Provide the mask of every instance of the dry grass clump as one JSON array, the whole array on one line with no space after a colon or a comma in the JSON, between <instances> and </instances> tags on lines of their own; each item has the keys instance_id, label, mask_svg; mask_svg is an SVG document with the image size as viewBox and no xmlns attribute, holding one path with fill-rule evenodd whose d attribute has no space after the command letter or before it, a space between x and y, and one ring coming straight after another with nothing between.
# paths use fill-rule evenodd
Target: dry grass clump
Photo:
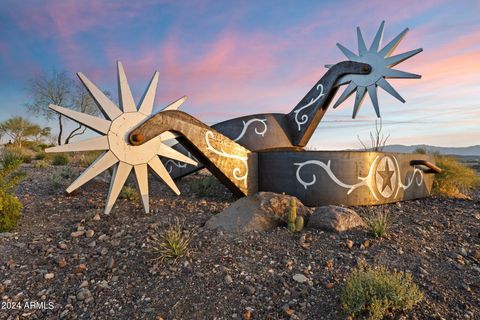
<instances>
[{"instance_id":1,"label":"dry grass clump","mask_svg":"<svg viewBox=\"0 0 480 320\"><path fill-rule=\"evenodd\" d=\"M135 188L128 186L124 186L121 190L119 196L121 199L125 199L129 201L137 201L140 199L140 195L136 188Z\"/></svg>"},{"instance_id":2,"label":"dry grass clump","mask_svg":"<svg viewBox=\"0 0 480 320\"><path fill-rule=\"evenodd\" d=\"M379 238L384 237L387 233L390 223L390 218L388 213L386 212L378 212L365 219L370 232L374 237Z\"/></svg>"},{"instance_id":3,"label":"dry grass clump","mask_svg":"<svg viewBox=\"0 0 480 320\"><path fill-rule=\"evenodd\" d=\"M404 272L392 272L381 266L376 268L372 268L365 265L359 265L351 274L347 279L341 295L341 302L344 309L347 313L353 316L365 315L372 320L380 320L389 315L394 315L395 311L410 310L425 297L413 281L412 275Z\"/></svg>"},{"instance_id":4,"label":"dry grass clump","mask_svg":"<svg viewBox=\"0 0 480 320\"><path fill-rule=\"evenodd\" d=\"M451 156L435 155L435 159L436 165L442 169L442 173L435 175L435 179L433 185L433 192L437 194L449 197L456 197L463 198L467 197L472 190L480 185L480 179L475 170L461 163L455 158Z\"/></svg>"}]
</instances>

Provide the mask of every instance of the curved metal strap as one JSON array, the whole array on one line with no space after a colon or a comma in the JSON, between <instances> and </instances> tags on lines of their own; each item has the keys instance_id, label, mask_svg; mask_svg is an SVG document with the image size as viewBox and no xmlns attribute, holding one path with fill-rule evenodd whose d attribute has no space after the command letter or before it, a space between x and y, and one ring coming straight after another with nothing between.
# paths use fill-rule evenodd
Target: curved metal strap
<instances>
[{"instance_id":1,"label":"curved metal strap","mask_svg":"<svg viewBox=\"0 0 480 320\"><path fill-rule=\"evenodd\" d=\"M442 169L430 162L426 160L411 160L410 163L411 166L420 165L430 168L427 170L422 170L424 173L428 173L437 174L442 172Z\"/></svg>"}]
</instances>

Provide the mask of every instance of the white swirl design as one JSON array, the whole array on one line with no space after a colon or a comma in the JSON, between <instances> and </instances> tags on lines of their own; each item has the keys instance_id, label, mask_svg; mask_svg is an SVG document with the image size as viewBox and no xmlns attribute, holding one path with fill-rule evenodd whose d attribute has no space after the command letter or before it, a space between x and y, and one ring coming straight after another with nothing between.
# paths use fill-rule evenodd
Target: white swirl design
<instances>
[{"instance_id":1,"label":"white swirl design","mask_svg":"<svg viewBox=\"0 0 480 320\"><path fill-rule=\"evenodd\" d=\"M368 187L371 193L377 201L378 199L373 191L373 187L371 183L372 177L374 173L374 165L377 161L379 157L377 156L370 167L368 175L365 177L357 177L360 181L359 183L351 185L352 184L347 184L339 180L331 170L331 161L329 160L326 165L324 162L317 160L310 160L300 163L294 163L294 165L298 166L296 173L296 178L304 187L306 189L311 185L315 184L316 180L316 176L314 173L312 176L312 181L308 182L304 181L300 176L300 172L302 168L306 165L312 164L320 166L326 172L333 182L334 182L339 186L344 188L349 189L347 193L348 195L356 189L364 186Z\"/></svg>"},{"instance_id":2,"label":"white swirl design","mask_svg":"<svg viewBox=\"0 0 480 320\"><path fill-rule=\"evenodd\" d=\"M423 171L414 166L414 170L412 175L406 185L402 183L401 179L398 179L398 185L399 187L396 192L395 196L396 198L401 187L404 190L409 189L412 184L415 180L415 182L419 187L423 182L424 180ZM399 172L399 165L397 160L394 156L393 159L395 160L395 164ZM418 175L415 179L415 177L418 172L420 176L419 178ZM417 179L421 178L420 179L420 180Z\"/></svg>"},{"instance_id":3,"label":"white swirl design","mask_svg":"<svg viewBox=\"0 0 480 320\"><path fill-rule=\"evenodd\" d=\"M264 127L262 131L258 131L258 128L255 128L255 133L263 137L267 131L268 127L267 126L267 119L261 119L256 118L246 121L248 122L243 121L243 127L242 131L239 136L235 139L232 141L236 141L235 142L241 139L245 134L247 130L250 125L251 124L255 122L259 122L263 124Z\"/></svg>"},{"instance_id":4,"label":"white swirl design","mask_svg":"<svg viewBox=\"0 0 480 320\"><path fill-rule=\"evenodd\" d=\"M316 175L312 174L312 180L308 182L302 179L300 175L301 169L306 165L313 164L318 166L325 170L331 180L341 187L348 189L347 195L349 194L359 187L366 186L374 198L378 201L378 198L371 183L373 175L375 174L375 168L379 160L379 156L377 156L370 166L368 174L366 177L357 177L361 181L355 185L347 184L339 180L331 170L331 163L330 159L326 164L324 162L317 160L310 160L300 163L294 163L295 166L298 166L296 173L296 177L299 183L303 185L305 189L316 183ZM406 190L411 187L414 181L418 187L423 184L424 179L423 172L419 169L415 167L412 175L405 186L400 179L400 168L398 161L395 157L390 157L394 159L396 170L398 173L398 187L394 197L396 198L400 189Z\"/></svg>"},{"instance_id":5,"label":"white swirl design","mask_svg":"<svg viewBox=\"0 0 480 320\"><path fill-rule=\"evenodd\" d=\"M170 159L165 162L165 164L166 168L168 164L168 173L170 174L173 170L173 166L175 166L179 168L186 168L188 164L186 163L173 160ZM194 160L198 163L199 162L194 156L193 157L189 151L187 156L191 159ZM199 164L195 165L198 166L198 165Z\"/></svg>"},{"instance_id":6,"label":"white swirl design","mask_svg":"<svg viewBox=\"0 0 480 320\"><path fill-rule=\"evenodd\" d=\"M295 123L296 121L298 127L298 131L301 131L301 126L308 122L309 118L306 114L301 115L301 120L298 119L299 113L303 110L309 107L310 107L316 102L323 96L325 95L323 86L322 84L318 84L316 88L316 90L320 90L320 92L317 97L313 98L312 98L310 102L304 106L296 110L294 110L295 118Z\"/></svg>"},{"instance_id":7,"label":"white swirl design","mask_svg":"<svg viewBox=\"0 0 480 320\"><path fill-rule=\"evenodd\" d=\"M239 174L243 171L238 167L235 167L232 171L233 176L236 180L240 181L244 181L245 188L246 186L247 188L248 166L248 162L247 164L248 157L244 157L227 153L222 149L219 151L212 146L210 142L210 137L211 139L214 135L215 134L211 131L207 131L205 134L205 139L207 146L207 150L208 150L220 156L233 159L236 159L240 161L244 164L245 168L245 172L244 176Z\"/></svg>"}]
</instances>

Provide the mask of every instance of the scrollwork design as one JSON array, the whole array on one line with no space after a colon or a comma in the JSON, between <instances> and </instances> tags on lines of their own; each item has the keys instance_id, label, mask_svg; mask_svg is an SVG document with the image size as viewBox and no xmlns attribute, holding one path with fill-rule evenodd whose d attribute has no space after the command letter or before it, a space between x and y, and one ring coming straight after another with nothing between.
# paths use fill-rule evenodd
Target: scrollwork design
<instances>
[{"instance_id":1,"label":"scrollwork design","mask_svg":"<svg viewBox=\"0 0 480 320\"><path fill-rule=\"evenodd\" d=\"M325 95L323 86L322 84L318 84L316 88L317 92L318 90L320 91L318 95L314 98L311 99L309 103L302 107L298 109L294 110L295 118L295 123L296 121L298 127L298 131L301 131L301 126L307 123L310 117L306 114L301 115L300 120L298 117L300 112L309 107L310 107L316 102L323 96Z\"/></svg>"},{"instance_id":2,"label":"scrollwork design","mask_svg":"<svg viewBox=\"0 0 480 320\"><path fill-rule=\"evenodd\" d=\"M301 169L306 165L313 164L318 166L325 170L325 171L332 181L336 183L339 186L348 189L347 195L351 193L356 189L364 186L368 187L371 193L377 201L378 199L373 191L373 187L371 183L372 178L374 173L374 164L378 161L378 156L373 162L370 167L368 175L364 177L357 177L361 181L356 184L347 184L339 180L331 170L331 163L330 159L326 164L324 162L317 160L310 160L300 163L294 163L295 166L298 166L296 173L296 178L304 187L306 189L311 185L315 184L317 178L315 174L312 175L312 180L309 182L307 182L301 178L300 173Z\"/></svg>"},{"instance_id":3,"label":"scrollwork design","mask_svg":"<svg viewBox=\"0 0 480 320\"><path fill-rule=\"evenodd\" d=\"M239 181L243 181L246 188L247 184L248 170L248 162L247 164L248 157L244 157L236 155L233 155L226 152L222 149L218 150L213 147L210 142L210 139L213 138L214 134L212 131L207 131L205 134L205 141L207 145L207 150L208 150L222 157L230 158L232 159L236 159L242 162L245 167L245 171L244 175L240 175L242 171L239 167L235 167L232 171L233 178Z\"/></svg>"},{"instance_id":4,"label":"scrollwork design","mask_svg":"<svg viewBox=\"0 0 480 320\"><path fill-rule=\"evenodd\" d=\"M264 127L262 131L258 131L258 128L255 128L254 130L257 135L264 136L268 129L267 124L267 119L261 119L256 118L246 121L248 122L243 121L243 128L240 134L237 138L233 139L235 142L240 140L245 134L248 128L252 123L257 122L262 123Z\"/></svg>"}]
</instances>

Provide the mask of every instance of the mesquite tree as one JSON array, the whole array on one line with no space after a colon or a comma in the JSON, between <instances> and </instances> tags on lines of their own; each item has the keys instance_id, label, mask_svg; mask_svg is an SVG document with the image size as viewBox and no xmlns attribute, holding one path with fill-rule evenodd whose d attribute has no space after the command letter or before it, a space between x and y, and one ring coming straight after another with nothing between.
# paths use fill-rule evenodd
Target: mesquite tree
<instances>
[{"instance_id":1,"label":"mesquite tree","mask_svg":"<svg viewBox=\"0 0 480 320\"><path fill-rule=\"evenodd\" d=\"M49 73L44 72L30 79L27 85L27 89L29 93L30 101L26 105L29 111L34 114L44 117L47 121L56 119L58 126L58 133L57 144L67 143L75 136L81 135L86 131L86 127L79 125L69 132L65 132L65 124L66 118L60 114L55 112L47 107L51 104L69 108L85 113L96 115L101 113L93 100L85 89L79 83L74 81L66 71L58 71L54 70ZM64 135L66 137L63 141Z\"/></svg>"}]
</instances>

